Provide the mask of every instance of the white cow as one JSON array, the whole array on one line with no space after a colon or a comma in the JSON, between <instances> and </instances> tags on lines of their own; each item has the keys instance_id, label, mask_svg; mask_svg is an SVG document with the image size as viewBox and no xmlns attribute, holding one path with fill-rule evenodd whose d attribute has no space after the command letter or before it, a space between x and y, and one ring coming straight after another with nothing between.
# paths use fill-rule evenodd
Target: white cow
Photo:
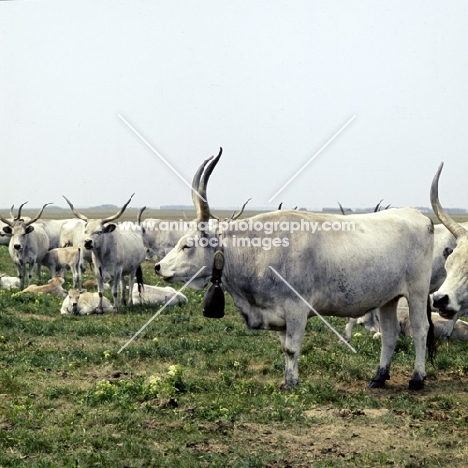
<instances>
[{"instance_id":1,"label":"white cow","mask_svg":"<svg viewBox=\"0 0 468 468\"><path fill-rule=\"evenodd\" d=\"M86 223L81 219L73 218L64 223L61 228L60 235L59 247L69 247L73 246L78 247L83 247L85 238L84 233ZM83 248L81 253L83 261L87 264L92 265L92 256L91 251L84 249Z\"/></svg>"},{"instance_id":2,"label":"white cow","mask_svg":"<svg viewBox=\"0 0 468 468\"><path fill-rule=\"evenodd\" d=\"M9 246L9 253L17 269L20 282L20 288L24 289L24 279L26 272L26 265L29 264L28 277L28 286L31 282L34 266L37 262L37 271L39 282L41 279L41 262L49 247L49 240L47 235L41 225L32 226L40 217L44 209L49 203L45 204L36 216L28 221L24 221L21 217L21 211L25 203L20 206L17 216L12 221L7 219L0 215L0 219L7 225L2 228L4 232L11 235Z\"/></svg>"},{"instance_id":3,"label":"white cow","mask_svg":"<svg viewBox=\"0 0 468 468\"><path fill-rule=\"evenodd\" d=\"M439 313L432 312L431 318L434 325L434 333L436 338L442 340L449 339L468 340L468 324L457 319L445 319L441 317ZM398 302L396 327L398 335L405 336L412 336L412 331L409 314L409 308L406 300L403 298ZM380 327L379 312L377 309L366 315L367 319L359 323L360 323L376 337L380 335Z\"/></svg>"},{"instance_id":4,"label":"white cow","mask_svg":"<svg viewBox=\"0 0 468 468\"><path fill-rule=\"evenodd\" d=\"M400 297L406 297L409 303L416 357L410 389L419 389L424 386L426 341L433 348L432 334L428 335L429 325L427 308L433 245L433 225L429 219L414 208L391 209L370 215L352 214L346 220L356 226L354 230L337 230L329 228L344 221L341 215L292 211L278 211L224 224L216 235L202 228L211 215L208 203L194 194L198 193L206 201L206 186L209 177L220 157L221 151L217 158L205 161L196 173L193 182L193 200L198 214L199 229L188 233L181 238L175 248L155 266L156 273L169 282L190 281L189 287L201 290L211 279L213 284L205 297L205 309L212 311L223 302L219 295L221 285L230 294L249 327L256 329L278 330L286 362L283 388L288 389L298 384L298 360L308 318L316 314L357 317L374 308L381 308L382 347L379 367L370 384L371 388L383 387L389 375L391 361L397 337L395 326L397 304ZM309 229L320 226L313 234Z\"/></svg>"},{"instance_id":5,"label":"white cow","mask_svg":"<svg viewBox=\"0 0 468 468\"><path fill-rule=\"evenodd\" d=\"M102 299L104 291L104 283L113 278L114 282L113 288L114 310L118 311L118 289L120 285L121 299L121 304L126 305L125 291L125 276L129 275L129 288L132 292L135 274L139 285L143 283L142 272L140 265L145 260L146 250L143 244L141 233L133 230L123 230L117 229L117 224L110 222L117 219L121 216L132 199L133 195L129 199L117 213L104 219L89 219L75 209L70 201L64 197L76 217L85 221L84 239L84 245L80 246L92 252L92 257L96 278L98 282L98 293ZM131 294L129 304L134 303Z\"/></svg>"},{"instance_id":6,"label":"white cow","mask_svg":"<svg viewBox=\"0 0 468 468\"><path fill-rule=\"evenodd\" d=\"M98 293L87 292L86 290L81 290L73 288L69 290L67 296L62 303L61 314L89 315L89 314L106 312L114 310L110 301L105 297L100 297Z\"/></svg>"},{"instance_id":7,"label":"white cow","mask_svg":"<svg viewBox=\"0 0 468 468\"><path fill-rule=\"evenodd\" d=\"M49 219L42 219L37 221L36 225L40 224L43 228L48 236L49 240L49 249L52 249L60 247L60 238L61 228L63 224L70 220L65 219L61 220Z\"/></svg>"},{"instance_id":8,"label":"white cow","mask_svg":"<svg viewBox=\"0 0 468 468\"><path fill-rule=\"evenodd\" d=\"M20 287L20 279L17 277L9 277L2 273L1 275L0 273L0 289L8 289L15 288L19 289Z\"/></svg>"},{"instance_id":9,"label":"white cow","mask_svg":"<svg viewBox=\"0 0 468 468\"><path fill-rule=\"evenodd\" d=\"M448 229L442 224L438 224L434 226L434 244L431 271L430 293L433 293L441 287L446 277L445 262L448 257L456 246L456 239ZM379 327L377 311L371 311L357 319L357 323L363 324L369 330L374 333ZM463 306L454 318L450 320L444 325L447 329L446 333L450 336L457 321L460 316L468 316L468 307ZM353 326L356 322L356 319L349 319L347 323L342 337L349 342L351 338L352 330ZM468 229L468 222L459 224L465 229Z\"/></svg>"},{"instance_id":10,"label":"white cow","mask_svg":"<svg viewBox=\"0 0 468 468\"><path fill-rule=\"evenodd\" d=\"M187 297L181 293L177 292L174 288L168 286L166 287L162 287L143 284L139 291L138 285L135 284L132 291L133 301L134 304L163 304L171 300L170 305L181 305L188 302Z\"/></svg>"},{"instance_id":11,"label":"white cow","mask_svg":"<svg viewBox=\"0 0 468 468\"><path fill-rule=\"evenodd\" d=\"M71 269L73 280L73 288L77 287L81 288L81 277L86 268L86 264L82 259L81 253L83 249L76 247L65 247L61 248L55 248L48 251L42 260L41 264L49 269L52 277L57 273L65 278L65 269Z\"/></svg>"},{"instance_id":12,"label":"white cow","mask_svg":"<svg viewBox=\"0 0 468 468\"><path fill-rule=\"evenodd\" d=\"M189 230L188 226L190 222L171 221L159 219L149 218L142 222L141 217L146 207L142 207L139 212L137 219L137 223L141 230L143 240L145 247L147 250L147 259L157 260L163 258L177 243L180 238Z\"/></svg>"},{"instance_id":13,"label":"white cow","mask_svg":"<svg viewBox=\"0 0 468 468\"><path fill-rule=\"evenodd\" d=\"M458 318L468 307L468 261L468 230L463 226L455 221L445 212L440 203L438 193L438 184L441 171L443 167L443 163L441 163L434 177L431 187L431 202L434 212L443 225L448 229L455 238L456 244L453 251L449 249L445 252L447 259L445 263L446 277L444 282L433 295L433 301L434 307L438 308L441 315L445 318Z\"/></svg>"}]
</instances>

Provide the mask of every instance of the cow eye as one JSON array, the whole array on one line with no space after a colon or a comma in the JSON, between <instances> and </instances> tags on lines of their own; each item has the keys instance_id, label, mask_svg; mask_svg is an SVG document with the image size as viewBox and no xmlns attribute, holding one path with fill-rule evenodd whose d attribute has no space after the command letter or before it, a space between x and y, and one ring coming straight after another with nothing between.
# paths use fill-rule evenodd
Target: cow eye
<instances>
[{"instance_id":1,"label":"cow eye","mask_svg":"<svg viewBox=\"0 0 468 468\"><path fill-rule=\"evenodd\" d=\"M182 247L182 251L183 250L190 248L191 247L187 244L186 244Z\"/></svg>"}]
</instances>

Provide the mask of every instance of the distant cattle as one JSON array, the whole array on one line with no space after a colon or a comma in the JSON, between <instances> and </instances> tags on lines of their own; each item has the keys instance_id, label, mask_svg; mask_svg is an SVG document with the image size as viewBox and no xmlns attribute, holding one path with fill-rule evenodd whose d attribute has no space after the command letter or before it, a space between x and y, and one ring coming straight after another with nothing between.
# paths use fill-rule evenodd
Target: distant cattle
<instances>
[{"instance_id":1,"label":"distant cattle","mask_svg":"<svg viewBox=\"0 0 468 468\"><path fill-rule=\"evenodd\" d=\"M138 291L138 285L134 285L132 293L134 304L163 304L171 300L170 305L179 305L187 303L188 301L186 296L178 292L173 287L162 287L144 284Z\"/></svg>"},{"instance_id":2,"label":"distant cattle","mask_svg":"<svg viewBox=\"0 0 468 468\"><path fill-rule=\"evenodd\" d=\"M81 290L73 288L68 291L67 296L62 303L61 314L89 315L89 314L106 312L114 310L110 301L104 297L100 298L99 293L88 292L85 290Z\"/></svg>"},{"instance_id":3,"label":"distant cattle","mask_svg":"<svg viewBox=\"0 0 468 468\"><path fill-rule=\"evenodd\" d=\"M7 234L11 235L9 243L9 253L16 267L20 281L20 288L24 289L24 281L26 273L26 265L29 264L28 275L28 284L31 283L34 266L37 264L37 271L39 282L41 279L41 262L49 247L49 239L41 224L33 225L42 215L44 208L50 203L44 204L42 208L34 218L26 222L21 216L21 209L27 202L21 205L16 216L11 220L7 219L0 215L0 219L5 223L3 230Z\"/></svg>"},{"instance_id":4,"label":"distant cattle","mask_svg":"<svg viewBox=\"0 0 468 468\"><path fill-rule=\"evenodd\" d=\"M104 291L104 283L114 278L113 291L114 311L118 311L118 288L120 287L121 296L120 300L121 304L126 305L126 291L125 276L129 275L129 290L133 289L134 280L136 275L138 284L143 284L141 265L146 255L146 250L143 244L141 233L133 230L124 230L118 229L116 224L111 222L121 217L132 198L133 194L130 198L116 214L103 219L89 219L74 208L73 204L65 197L64 197L76 217L85 221L84 240L83 246L75 244L75 247L83 247L87 250L92 252L92 259L96 278L98 282L98 293L102 299ZM134 302L130 294L129 304Z\"/></svg>"}]
</instances>

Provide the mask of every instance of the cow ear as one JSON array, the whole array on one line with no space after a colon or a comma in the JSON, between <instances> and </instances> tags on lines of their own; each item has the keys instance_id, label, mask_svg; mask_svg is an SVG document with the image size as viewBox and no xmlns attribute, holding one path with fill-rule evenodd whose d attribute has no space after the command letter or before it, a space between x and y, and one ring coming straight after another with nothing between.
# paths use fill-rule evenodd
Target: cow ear
<instances>
[{"instance_id":1,"label":"cow ear","mask_svg":"<svg viewBox=\"0 0 468 468\"><path fill-rule=\"evenodd\" d=\"M31 233L34 229L34 226L31 225L26 228L26 232L27 234Z\"/></svg>"},{"instance_id":2,"label":"cow ear","mask_svg":"<svg viewBox=\"0 0 468 468\"><path fill-rule=\"evenodd\" d=\"M453 249L448 247L446 247L443 251L443 255L445 259L447 259L449 255L453 252Z\"/></svg>"},{"instance_id":3,"label":"cow ear","mask_svg":"<svg viewBox=\"0 0 468 468\"><path fill-rule=\"evenodd\" d=\"M4 226L3 228L3 232L7 233L8 234L12 234L12 230L10 226Z\"/></svg>"},{"instance_id":4,"label":"cow ear","mask_svg":"<svg viewBox=\"0 0 468 468\"><path fill-rule=\"evenodd\" d=\"M103 232L105 233L109 233L113 232L116 228L117 227L116 224L111 223L113 224L108 224L103 228Z\"/></svg>"}]
</instances>

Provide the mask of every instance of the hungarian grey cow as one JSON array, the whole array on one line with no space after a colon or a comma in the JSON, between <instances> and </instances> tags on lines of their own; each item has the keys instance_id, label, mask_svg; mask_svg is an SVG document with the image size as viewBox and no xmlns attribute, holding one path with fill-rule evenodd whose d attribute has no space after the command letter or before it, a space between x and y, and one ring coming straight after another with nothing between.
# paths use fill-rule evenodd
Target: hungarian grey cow
<instances>
[{"instance_id":1,"label":"hungarian grey cow","mask_svg":"<svg viewBox=\"0 0 468 468\"><path fill-rule=\"evenodd\" d=\"M114 312L118 312L118 290L120 285L120 301L122 305L126 305L126 291L125 276L129 275L129 288L132 292L135 277L136 275L138 284L143 284L142 273L140 265L145 259L146 251L142 240L141 233L133 230L124 230L118 229L116 224L112 222L121 216L132 199L133 194L130 198L116 214L102 219L89 219L74 208L73 204L64 196L72 211L76 217L85 221L84 238L83 246L86 250L91 251L95 274L98 284L98 292L101 302L98 311L103 312L102 301L104 290L104 284L113 278L114 282L112 291ZM133 300L130 293L129 303L133 304Z\"/></svg>"},{"instance_id":2,"label":"hungarian grey cow","mask_svg":"<svg viewBox=\"0 0 468 468\"><path fill-rule=\"evenodd\" d=\"M26 265L29 265L28 274L28 286L31 282L34 267L37 263L37 271L39 282L41 279L41 262L49 247L49 238L41 225L32 226L41 216L45 207L51 203L44 204L41 209L35 217L26 221L20 217L22 208L27 202L20 206L17 216L12 220L7 219L0 215L0 219L5 223L3 230L7 234L11 235L9 243L9 253L16 267L20 281L20 289L24 289L24 280L26 272Z\"/></svg>"},{"instance_id":3,"label":"hungarian grey cow","mask_svg":"<svg viewBox=\"0 0 468 468\"><path fill-rule=\"evenodd\" d=\"M197 213L198 228L184 235L173 250L155 265L156 273L170 283L179 281L188 282L192 289L202 289L212 279L213 286L220 285L228 292L250 328L278 331L286 362L282 389L289 389L298 383L298 360L308 318L318 314L325 316L359 317L371 309L380 308L381 315L382 343L380 361L377 372L370 384L371 388L383 387L389 376L390 367L397 337L395 326L398 299L404 297L408 300L416 355L413 374L409 384L411 390L424 387L426 345L430 325L427 310L433 243L433 225L429 219L414 208L389 209L372 215L353 214L346 218L355 225L354 231L325 229L344 219L341 215L292 211L277 211L227 223L215 233L207 231L205 226L211 214L206 194L207 181L221 155L221 151L217 158L205 160L196 173L193 182L193 199ZM306 226L324 227L312 232ZM263 231L254 227L264 227Z\"/></svg>"},{"instance_id":4,"label":"hungarian grey cow","mask_svg":"<svg viewBox=\"0 0 468 468\"><path fill-rule=\"evenodd\" d=\"M106 312L114 310L110 301L105 297L100 298L99 293L88 292L80 289L73 288L69 290L62 304L61 310L61 314L89 315L89 314Z\"/></svg>"},{"instance_id":5,"label":"hungarian grey cow","mask_svg":"<svg viewBox=\"0 0 468 468\"><path fill-rule=\"evenodd\" d=\"M168 286L164 287L149 285L146 284L139 288L135 283L132 293L134 304L164 304L171 300L170 305L181 305L188 302L187 297L173 288Z\"/></svg>"},{"instance_id":6,"label":"hungarian grey cow","mask_svg":"<svg viewBox=\"0 0 468 468\"><path fill-rule=\"evenodd\" d=\"M431 187L431 204L436 215L443 225L448 229L455 239L455 245L453 249L447 249L445 252L446 258L445 267L446 275L445 279L438 289L433 293L433 305L438 309L442 317L449 318L460 317L468 307L468 230L462 225L458 223L450 217L442 207L439 200L438 189L439 178L443 167L443 163L441 163L434 177Z\"/></svg>"}]
</instances>

